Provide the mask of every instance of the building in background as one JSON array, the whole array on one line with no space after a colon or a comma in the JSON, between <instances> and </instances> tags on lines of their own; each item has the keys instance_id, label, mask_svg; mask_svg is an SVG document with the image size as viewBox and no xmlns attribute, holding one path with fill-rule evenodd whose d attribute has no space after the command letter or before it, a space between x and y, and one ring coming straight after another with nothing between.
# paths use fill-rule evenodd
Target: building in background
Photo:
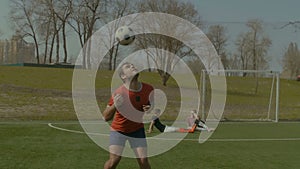
<instances>
[{"instance_id":1,"label":"building in background","mask_svg":"<svg viewBox=\"0 0 300 169\"><path fill-rule=\"evenodd\" d=\"M0 40L0 64L12 64L29 63L33 63L35 60L35 47L33 43L29 43L24 40L21 35L16 34L15 36L14 34L10 40Z\"/></svg>"}]
</instances>

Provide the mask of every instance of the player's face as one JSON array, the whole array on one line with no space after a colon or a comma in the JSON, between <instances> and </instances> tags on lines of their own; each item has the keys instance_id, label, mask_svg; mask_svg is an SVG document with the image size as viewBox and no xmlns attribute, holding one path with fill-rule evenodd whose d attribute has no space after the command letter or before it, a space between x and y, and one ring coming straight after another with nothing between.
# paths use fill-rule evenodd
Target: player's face
<instances>
[{"instance_id":1,"label":"player's face","mask_svg":"<svg viewBox=\"0 0 300 169\"><path fill-rule=\"evenodd\" d=\"M129 64L124 64L122 67L123 75L123 79L130 79L134 77L134 76L138 74L138 71L133 64L131 64L127 63Z\"/></svg>"}]
</instances>

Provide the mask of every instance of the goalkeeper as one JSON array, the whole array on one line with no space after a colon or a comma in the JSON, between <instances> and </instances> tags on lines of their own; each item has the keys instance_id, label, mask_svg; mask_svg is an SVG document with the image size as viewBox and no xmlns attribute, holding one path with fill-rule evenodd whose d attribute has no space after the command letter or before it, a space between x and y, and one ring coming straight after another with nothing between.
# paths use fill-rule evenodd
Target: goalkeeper
<instances>
[{"instance_id":1,"label":"goalkeeper","mask_svg":"<svg viewBox=\"0 0 300 169\"><path fill-rule=\"evenodd\" d=\"M199 120L195 120L193 125L187 129L186 128L182 128L170 126L166 125L162 123L161 122L159 118L160 114L161 114L161 110L159 109L154 109L154 114L152 118L152 120L149 126L149 128L147 132L150 133L153 131L154 126L161 132L176 132L193 133L199 126L202 127Z\"/></svg>"}]
</instances>

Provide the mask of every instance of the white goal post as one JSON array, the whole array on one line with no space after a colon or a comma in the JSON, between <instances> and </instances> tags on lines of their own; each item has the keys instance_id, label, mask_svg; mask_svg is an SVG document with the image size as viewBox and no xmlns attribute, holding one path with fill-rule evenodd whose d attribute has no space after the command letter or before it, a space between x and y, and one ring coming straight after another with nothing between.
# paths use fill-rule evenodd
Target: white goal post
<instances>
[{"instance_id":1,"label":"white goal post","mask_svg":"<svg viewBox=\"0 0 300 169\"><path fill-rule=\"evenodd\" d=\"M219 72L225 75L226 79L227 91L225 108L223 113L222 120L226 121L271 121L278 122L279 114L279 105L280 73L277 71L255 70L202 70L200 81L200 89L201 97L200 112L201 116L205 119L209 110L210 104L210 96L211 92L210 87L210 78L213 78L214 74Z\"/></svg>"}]
</instances>

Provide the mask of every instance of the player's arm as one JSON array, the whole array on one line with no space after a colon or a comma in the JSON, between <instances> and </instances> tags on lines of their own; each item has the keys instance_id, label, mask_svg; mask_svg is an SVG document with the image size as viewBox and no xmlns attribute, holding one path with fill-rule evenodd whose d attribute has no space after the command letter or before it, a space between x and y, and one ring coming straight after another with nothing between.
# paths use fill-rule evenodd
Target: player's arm
<instances>
[{"instance_id":1,"label":"player's arm","mask_svg":"<svg viewBox=\"0 0 300 169\"><path fill-rule=\"evenodd\" d=\"M103 114L103 119L106 121L108 121L112 119L113 118L116 111L116 109L115 105L111 105L111 106L108 105L104 111Z\"/></svg>"},{"instance_id":2,"label":"player's arm","mask_svg":"<svg viewBox=\"0 0 300 169\"><path fill-rule=\"evenodd\" d=\"M153 107L153 106L149 104L147 105L143 105L142 108L145 113L148 114L152 111Z\"/></svg>"},{"instance_id":3,"label":"player's arm","mask_svg":"<svg viewBox=\"0 0 300 169\"><path fill-rule=\"evenodd\" d=\"M108 105L104 111L103 114L103 119L106 121L108 121L112 119L113 118L118 106L121 106L123 102L123 98L120 94L116 94L113 98L113 103L112 105Z\"/></svg>"},{"instance_id":4,"label":"player's arm","mask_svg":"<svg viewBox=\"0 0 300 169\"><path fill-rule=\"evenodd\" d=\"M155 120L152 120L149 126L149 128L147 132L150 133L153 131L154 121Z\"/></svg>"}]
</instances>

